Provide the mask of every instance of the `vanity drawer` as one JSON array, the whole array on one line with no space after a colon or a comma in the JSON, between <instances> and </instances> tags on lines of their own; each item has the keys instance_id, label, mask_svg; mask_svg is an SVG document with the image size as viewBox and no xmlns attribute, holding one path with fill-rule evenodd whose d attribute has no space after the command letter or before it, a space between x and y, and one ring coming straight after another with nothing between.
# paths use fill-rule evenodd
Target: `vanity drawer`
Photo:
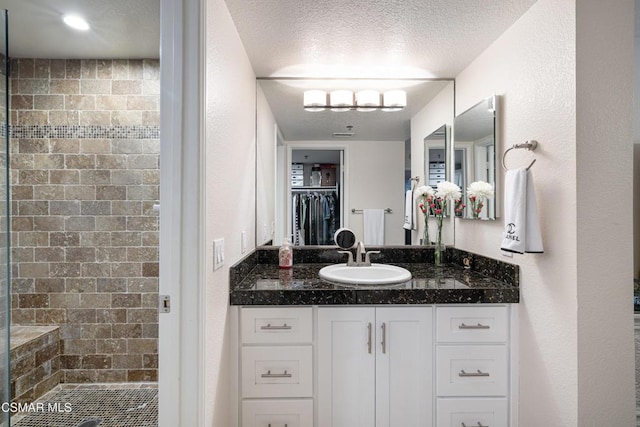
<instances>
[{"instance_id":1,"label":"vanity drawer","mask_svg":"<svg viewBox=\"0 0 640 427\"><path fill-rule=\"evenodd\" d=\"M242 427L313 427L313 401L309 399L301 400L288 400L280 399L278 400L252 400L244 401L242 405Z\"/></svg>"},{"instance_id":2,"label":"vanity drawer","mask_svg":"<svg viewBox=\"0 0 640 427\"><path fill-rule=\"evenodd\" d=\"M492 342L506 342L508 335L508 311L506 306L493 306L489 307L437 307L437 342L465 342L469 343Z\"/></svg>"},{"instance_id":3,"label":"vanity drawer","mask_svg":"<svg viewBox=\"0 0 640 427\"><path fill-rule=\"evenodd\" d=\"M289 308L243 308L241 311L242 344L264 344L283 343L287 344L304 343L312 343L312 307L291 307Z\"/></svg>"},{"instance_id":4,"label":"vanity drawer","mask_svg":"<svg viewBox=\"0 0 640 427\"><path fill-rule=\"evenodd\" d=\"M438 399L437 404L437 421L436 425L439 427L477 427L481 426L486 427L508 427L508 403L506 399L484 399Z\"/></svg>"},{"instance_id":5,"label":"vanity drawer","mask_svg":"<svg viewBox=\"0 0 640 427\"><path fill-rule=\"evenodd\" d=\"M507 347L502 345L489 346L438 346L436 356L437 396L506 396L508 389L508 356Z\"/></svg>"},{"instance_id":6,"label":"vanity drawer","mask_svg":"<svg viewBox=\"0 0 640 427\"><path fill-rule=\"evenodd\" d=\"M269 397L312 397L312 376L313 372L312 361L312 346L302 346L288 347L242 347L242 394L244 398Z\"/></svg>"}]
</instances>

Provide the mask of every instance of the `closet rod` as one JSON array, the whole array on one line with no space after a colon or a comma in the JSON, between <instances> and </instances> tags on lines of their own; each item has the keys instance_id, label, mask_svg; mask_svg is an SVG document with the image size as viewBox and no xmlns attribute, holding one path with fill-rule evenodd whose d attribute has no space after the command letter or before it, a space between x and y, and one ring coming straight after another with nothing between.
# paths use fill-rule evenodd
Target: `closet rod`
<instances>
[{"instance_id":1,"label":"closet rod","mask_svg":"<svg viewBox=\"0 0 640 427\"><path fill-rule=\"evenodd\" d=\"M325 191L333 192L337 192L336 188L330 187L332 188L292 188L291 190L295 192L315 192L322 191L327 192Z\"/></svg>"}]
</instances>

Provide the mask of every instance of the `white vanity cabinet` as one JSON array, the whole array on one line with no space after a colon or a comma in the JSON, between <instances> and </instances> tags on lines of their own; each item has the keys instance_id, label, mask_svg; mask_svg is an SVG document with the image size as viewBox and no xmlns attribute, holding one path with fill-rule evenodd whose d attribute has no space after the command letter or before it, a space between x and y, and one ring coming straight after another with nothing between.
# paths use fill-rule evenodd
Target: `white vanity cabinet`
<instances>
[{"instance_id":1,"label":"white vanity cabinet","mask_svg":"<svg viewBox=\"0 0 640 427\"><path fill-rule=\"evenodd\" d=\"M436 311L436 400L437 426L442 427L480 426L505 427L509 426L509 400L510 378L509 311L507 306L479 306L457 307L437 306Z\"/></svg>"},{"instance_id":2,"label":"white vanity cabinet","mask_svg":"<svg viewBox=\"0 0 640 427\"><path fill-rule=\"evenodd\" d=\"M464 305L422 305L239 307L237 330L239 354L237 358L237 427L461 427L465 426L516 427L517 413L514 401L517 377L513 370L514 306L507 304Z\"/></svg>"},{"instance_id":3,"label":"white vanity cabinet","mask_svg":"<svg viewBox=\"0 0 640 427\"><path fill-rule=\"evenodd\" d=\"M242 427L313 427L313 328L313 307L274 307L272 308L243 308L240 312L240 390Z\"/></svg>"},{"instance_id":4,"label":"white vanity cabinet","mask_svg":"<svg viewBox=\"0 0 640 427\"><path fill-rule=\"evenodd\" d=\"M384 427L399 426L431 426L432 414L431 406L424 403L431 401L432 355L432 307L343 307L329 308L319 307L318 312L318 398L318 425L327 427L368 426Z\"/></svg>"}]
</instances>

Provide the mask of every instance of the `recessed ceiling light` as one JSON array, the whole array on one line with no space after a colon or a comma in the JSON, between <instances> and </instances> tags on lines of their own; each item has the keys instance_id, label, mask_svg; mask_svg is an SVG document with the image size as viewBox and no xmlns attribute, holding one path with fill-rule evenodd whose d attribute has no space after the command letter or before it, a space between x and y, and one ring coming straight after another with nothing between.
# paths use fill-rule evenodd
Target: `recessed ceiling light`
<instances>
[{"instance_id":1,"label":"recessed ceiling light","mask_svg":"<svg viewBox=\"0 0 640 427\"><path fill-rule=\"evenodd\" d=\"M70 14L63 16L63 21L69 26L75 29L84 31L89 30L90 26L85 19L77 15Z\"/></svg>"}]
</instances>

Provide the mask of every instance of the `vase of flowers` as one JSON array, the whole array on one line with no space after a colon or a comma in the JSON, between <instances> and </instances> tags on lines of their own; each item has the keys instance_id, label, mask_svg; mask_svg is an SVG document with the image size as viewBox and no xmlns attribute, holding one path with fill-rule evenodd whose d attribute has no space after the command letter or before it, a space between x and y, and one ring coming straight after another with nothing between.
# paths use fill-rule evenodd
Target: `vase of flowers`
<instances>
[{"instance_id":1,"label":"vase of flowers","mask_svg":"<svg viewBox=\"0 0 640 427\"><path fill-rule=\"evenodd\" d=\"M486 201L492 198L494 194L494 188L492 184L482 181L477 181L472 183L471 183L467 189L467 193L469 201L471 205L472 214L474 219L478 219Z\"/></svg>"},{"instance_id":2,"label":"vase of flowers","mask_svg":"<svg viewBox=\"0 0 640 427\"><path fill-rule=\"evenodd\" d=\"M434 262L436 266L440 266L443 261L445 247L442 241L442 231L445 215L446 217L447 209L450 203L456 203L457 206L461 198L461 191L460 187L448 181L445 181L438 184L432 201L431 208L437 223L437 237L434 256Z\"/></svg>"},{"instance_id":3,"label":"vase of flowers","mask_svg":"<svg viewBox=\"0 0 640 427\"><path fill-rule=\"evenodd\" d=\"M418 205L424 216L424 224L422 244L425 245L431 245L429 234L429 218L431 214L430 210L430 206L434 197L435 192L432 187L428 186L420 186L414 191L415 197L418 202Z\"/></svg>"}]
</instances>

